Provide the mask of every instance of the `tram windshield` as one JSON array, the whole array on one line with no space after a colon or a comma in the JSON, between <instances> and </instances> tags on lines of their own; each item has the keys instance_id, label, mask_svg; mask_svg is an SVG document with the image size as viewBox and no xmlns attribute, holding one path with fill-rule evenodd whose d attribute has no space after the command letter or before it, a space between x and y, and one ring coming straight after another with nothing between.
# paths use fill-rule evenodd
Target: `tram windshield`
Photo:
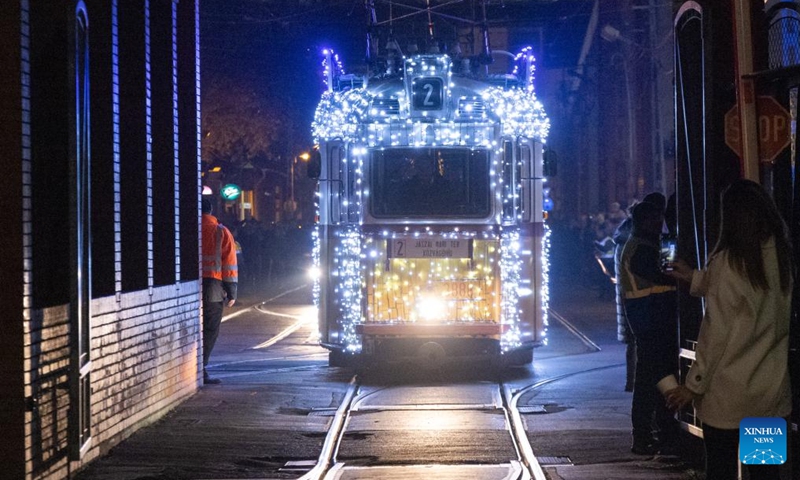
<instances>
[{"instance_id":1,"label":"tram windshield","mask_svg":"<svg viewBox=\"0 0 800 480\"><path fill-rule=\"evenodd\" d=\"M489 157L487 149L449 148L399 148L373 151L371 157L371 195L371 212L374 217L451 217L484 218L490 215L490 202Z\"/></svg>"}]
</instances>

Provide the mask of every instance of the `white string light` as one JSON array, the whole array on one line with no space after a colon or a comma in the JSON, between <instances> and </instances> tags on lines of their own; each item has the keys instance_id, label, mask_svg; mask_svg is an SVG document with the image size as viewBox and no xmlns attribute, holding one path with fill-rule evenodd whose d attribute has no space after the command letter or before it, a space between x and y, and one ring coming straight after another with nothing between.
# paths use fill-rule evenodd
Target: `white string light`
<instances>
[{"instance_id":1,"label":"white string light","mask_svg":"<svg viewBox=\"0 0 800 480\"><path fill-rule=\"evenodd\" d=\"M422 322L474 323L499 321L505 328L500 340L501 351L506 352L522 345L520 294L523 263L520 254L520 234L514 224L520 217L519 206L510 219L499 213L495 225L487 225L485 230L451 230L416 225L379 233L362 233L359 224L337 230L339 239L332 255L332 281L342 325L341 342L349 352L360 352L363 346L355 327L369 318L373 323ZM355 205L349 205L342 199L345 211L361 212L362 202L369 194L363 187L363 164L370 150L394 147L423 147L460 146L491 151L495 155L490 170L490 186L504 204L519 205L520 183L511 188L503 188L503 146L495 137L498 124L504 137L525 137L544 143L549 131L549 120L533 89L534 59L528 46L515 58L529 64L525 86L508 89L488 85L468 95L455 87L449 56L425 56L406 60L405 72L408 82L379 89L355 88L344 91L328 91L323 94L311 126L315 143L337 140L352 146L342 163L354 165L356 192ZM392 240L422 238L426 236L472 241L472 258L391 258L388 248ZM449 102L441 112L418 112L416 118L411 112L409 84L417 77L443 77L444 97ZM539 292L544 323L539 338L546 335L549 288L549 230L545 224L541 245L542 283ZM313 254L315 265L320 266L320 238L317 230ZM315 304L319 305L320 288L318 280L314 286Z\"/></svg>"}]
</instances>

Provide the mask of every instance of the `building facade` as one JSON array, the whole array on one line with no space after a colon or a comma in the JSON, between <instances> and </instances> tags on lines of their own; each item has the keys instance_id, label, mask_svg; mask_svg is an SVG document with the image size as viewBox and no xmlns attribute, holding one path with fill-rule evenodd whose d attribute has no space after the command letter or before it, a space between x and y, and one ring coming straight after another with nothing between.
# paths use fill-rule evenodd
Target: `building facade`
<instances>
[{"instance_id":1,"label":"building facade","mask_svg":"<svg viewBox=\"0 0 800 480\"><path fill-rule=\"evenodd\" d=\"M3 432L0 457L5 479L66 478L141 427L153 422L196 391L202 362L199 267L200 136L199 131L199 0L88 0L48 1L16 0L5 5L0 21L0 144L2 171L0 178L0 219L4 229L0 243L0 309L3 334L0 338L0 423Z\"/></svg>"}]
</instances>

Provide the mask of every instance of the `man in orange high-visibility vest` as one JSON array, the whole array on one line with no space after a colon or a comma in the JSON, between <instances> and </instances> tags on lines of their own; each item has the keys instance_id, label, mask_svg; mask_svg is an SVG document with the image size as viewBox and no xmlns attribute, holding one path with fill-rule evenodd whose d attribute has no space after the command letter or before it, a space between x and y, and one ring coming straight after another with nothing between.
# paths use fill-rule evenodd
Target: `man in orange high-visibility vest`
<instances>
[{"instance_id":1,"label":"man in orange high-visibility vest","mask_svg":"<svg viewBox=\"0 0 800 480\"><path fill-rule=\"evenodd\" d=\"M224 305L232 308L237 297L238 274L235 242L232 233L212 215L212 204L209 198L203 197L202 202L202 242L203 312L203 375L205 384L218 384L221 380L211 378L206 371L210 355L219 333Z\"/></svg>"}]
</instances>

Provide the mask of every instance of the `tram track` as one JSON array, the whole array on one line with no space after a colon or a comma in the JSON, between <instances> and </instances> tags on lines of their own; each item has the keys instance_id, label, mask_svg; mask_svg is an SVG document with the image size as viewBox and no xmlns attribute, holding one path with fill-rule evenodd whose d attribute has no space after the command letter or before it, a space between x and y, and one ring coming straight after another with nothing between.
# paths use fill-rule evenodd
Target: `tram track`
<instances>
[{"instance_id":1,"label":"tram track","mask_svg":"<svg viewBox=\"0 0 800 480\"><path fill-rule=\"evenodd\" d=\"M507 430L512 439L513 451L509 451L510 457L502 474L490 478L545 480L547 477L535 454L529 439L525 420L520 410L520 402L524 396L551 384L569 379L573 377L611 369L624 367L625 363L614 363L569 372L541 379L526 385L513 385L502 382L493 385L499 399L491 402L463 403L443 401L439 404L390 404L378 402L369 405L370 399L382 395L390 398L393 386L374 387L369 391L363 391L359 375L353 377L328 431L323 448L314 468L304 475L300 480L329 480L350 478L346 472L355 468L360 469L362 475L380 474L377 478L429 478L424 469L433 467L424 463L414 463L411 458L403 465L404 475L394 476L389 473L398 467L379 462L374 465L348 466L347 460L341 461L336 457L347 433L350 417L365 411L384 411L400 416L404 412L417 409L427 411L432 415L446 415L447 411L462 410L487 411L500 408L506 421ZM560 318L559 322L588 346L597 345L575 327L570 328ZM474 468L476 465L462 465L455 468ZM363 438L368 438L371 433L362 433ZM356 437L359 433L355 431L349 434ZM436 465L445 469L447 465ZM447 388L439 385L434 388Z\"/></svg>"},{"instance_id":2,"label":"tram track","mask_svg":"<svg viewBox=\"0 0 800 480\"><path fill-rule=\"evenodd\" d=\"M308 320L301 317L296 320L296 322L291 325L280 332L278 334L263 342L250 348L252 350L257 350L267 348L271 346L289 336L301 328L309 323Z\"/></svg>"},{"instance_id":3,"label":"tram track","mask_svg":"<svg viewBox=\"0 0 800 480\"><path fill-rule=\"evenodd\" d=\"M318 370L328 367L325 365L302 365L304 366L282 367L261 369L244 371L232 373L228 372L217 376L222 379L227 379L257 375L277 374Z\"/></svg>"},{"instance_id":4,"label":"tram track","mask_svg":"<svg viewBox=\"0 0 800 480\"><path fill-rule=\"evenodd\" d=\"M498 393L498 402L480 403L473 404L447 403L432 405L398 405L382 404L369 406L365 404L369 399L392 390L391 386L374 389L368 392L361 391L362 386L358 375L353 377L332 420L316 465L299 480L332 480L342 478L348 464L337 460L337 453L346 433L349 417L363 411L392 411L397 412L413 410L440 412L459 410L487 411L496 408L501 408L506 419L509 433L513 440L512 444L517 458L509 461L507 473L502 478L510 480L517 479L545 480L547 478L534 452L529 440L525 423L519 408L520 399L525 395L545 386L577 376L625 366L620 363L584 369L546 378L522 387L517 387L501 382L495 385ZM431 468L431 465L417 464L410 462L404 466L407 475L398 478L419 478L412 472L413 468ZM390 469L392 465L377 465L373 466L360 466L361 470L372 469Z\"/></svg>"},{"instance_id":5,"label":"tram track","mask_svg":"<svg viewBox=\"0 0 800 480\"><path fill-rule=\"evenodd\" d=\"M491 402L466 404L452 403L408 405L398 404L366 405L369 399L391 390L396 386L388 386L367 391L363 390L359 375L353 376L331 421L318 458L312 469L302 476L302 480L334 480L376 475L371 478L429 478L430 468L459 470L472 469L481 473L473 478L501 478L509 480L528 479L543 480L547 478L529 441L525 420L519 409L520 400L523 396L547 385L578 375L624 366L624 364L613 364L575 371L543 379L525 386L513 386L499 381L492 387L496 393L496 399ZM416 463L410 458L400 466L387 463L370 464L370 456L354 460L352 456L343 460L337 458L347 433L351 442L355 439L369 438L373 433L348 432L348 426L353 415L376 412L385 412L389 415L396 414L401 417L411 411L418 411L420 415L444 415L454 411L490 412L501 413L505 421L505 430L511 439L508 459L501 464L469 464L468 460L461 464L451 465L445 462L435 465L425 462ZM289 337L308 323L304 316L280 312L265 307L269 302L305 287L301 286L251 306L246 309L275 317L292 319L296 322L249 350L264 350ZM250 370L230 373L224 377L239 377L262 374L301 372L326 368L324 364ZM592 350L599 351L600 347L555 311L550 313L567 330ZM277 360L271 358L227 362L216 366L227 367ZM318 357L320 354L284 356L292 359ZM398 476L392 472L401 467L404 473Z\"/></svg>"},{"instance_id":6,"label":"tram track","mask_svg":"<svg viewBox=\"0 0 800 480\"><path fill-rule=\"evenodd\" d=\"M309 284L303 284L293 288L282 292L270 298L253 303L247 307L241 308L227 315L223 316L222 321L223 323L266 304L270 303L289 294L309 287Z\"/></svg>"},{"instance_id":7,"label":"tram track","mask_svg":"<svg viewBox=\"0 0 800 480\"><path fill-rule=\"evenodd\" d=\"M358 378L354 375L344 395L343 400L333 417L320 454L316 465L306 474L301 477L300 480L321 480L331 467L335 457L335 452L342 435L345 422L349 413L351 404L358 391Z\"/></svg>"},{"instance_id":8,"label":"tram track","mask_svg":"<svg viewBox=\"0 0 800 480\"><path fill-rule=\"evenodd\" d=\"M548 310L550 316L557 320L561 325L591 350L597 352L603 349L593 341L584 333L560 314L552 309Z\"/></svg>"},{"instance_id":9,"label":"tram track","mask_svg":"<svg viewBox=\"0 0 800 480\"><path fill-rule=\"evenodd\" d=\"M396 387L390 386L363 392L361 381L356 374L351 380L347 390L332 420L316 465L300 479L303 480L328 480L348 478L345 473L347 469L358 469L363 475L365 471L378 475L372 478L427 478L433 472L471 471L479 478L502 478L506 480L546 480L545 476L536 459L527 437L521 417L516 409L516 402L509 386L502 383L470 387L480 388L491 396L491 401L472 403L468 402L431 404L424 401L410 404L391 404L379 401L375 404L369 404L370 400L380 397L392 398ZM415 463L410 458L400 466L388 464L366 465L351 467L344 461L338 461L337 455L345 437L351 416L361 413L390 412L397 414L410 411L412 415L439 415L446 416L448 412L458 414L463 412L480 413L502 412L507 433L511 439L512 450L507 461L500 464L431 465L427 463ZM439 384L438 389L447 388ZM395 472L402 469L401 475Z\"/></svg>"},{"instance_id":10,"label":"tram track","mask_svg":"<svg viewBox=\"0 0 800 480\"><path fill-rule=\"evenodd\" d=\"M223 317L222 322L229 321L244 314L256 312L265 316L290 319L294 320L294 322L262 342L250 347L246 347L243 351L255 351L262 352L289 337L304 327L313 324L313 318L306 314L296 314L286 313L267 308L268 304L297 291L308 288L308 284L303 284L279 293L269 298L251 304ZM327 355L324 356L325 364L320 364L276 367L270 368L249 368L245 370L235 371L237 366L242 366L286 360L321 360L323 353L313 353L309 354L285 355L277 357L263 357L232 361L212 363L207 368L218 371L220 378L229 378L268 374L273 374L316 370L327 366ZM312 343L316 333L313 328L308 337L301 343ZM232 367L234 371L230 371Z\"/></svg>"}]
</instances>

